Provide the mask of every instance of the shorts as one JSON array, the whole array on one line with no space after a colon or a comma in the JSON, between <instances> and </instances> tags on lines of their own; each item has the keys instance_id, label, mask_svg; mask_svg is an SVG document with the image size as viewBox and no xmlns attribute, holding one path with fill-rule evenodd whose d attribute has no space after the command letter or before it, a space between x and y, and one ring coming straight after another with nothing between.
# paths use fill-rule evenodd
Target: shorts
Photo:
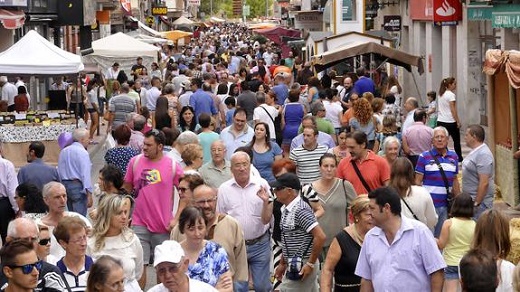
<instances>
[{"instance_id":1,"label":"shorts","mask_svg":"<svg viewBox=\"0 0 520 292\"><path fill-rule=\"evenodd\" d=\"M88 109L86 110L90 113L94 113L97 112L95 109L91 108L92 109Z\"/></svg>"},{"instance_id":2,"label":"shorts","mask_svg":"<svg viewBox=\"0 0 520 292\"><path fill-rule=\"evenodd\" d=\"M458 270L459 270L458 266L447 266L444 270L445 280L458 280L459 278L459 274Z\"/></svg>"}]
</instances>

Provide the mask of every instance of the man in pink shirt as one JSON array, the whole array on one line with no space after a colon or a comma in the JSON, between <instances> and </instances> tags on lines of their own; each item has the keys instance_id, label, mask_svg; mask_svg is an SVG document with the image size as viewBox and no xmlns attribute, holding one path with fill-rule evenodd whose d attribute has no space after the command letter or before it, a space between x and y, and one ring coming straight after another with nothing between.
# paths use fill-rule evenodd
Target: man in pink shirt
<instances>
[{"instance_id":1,"label":"man in pink shirt","mask_svg":"<svg viewBox=\"0 0 520 292\"><path fill-rule=\"evenodd\" d=\"M415 168L419 155L424 152L430 150L432 145L431 142L433 138L433 129L426 125L427 115L425 111L417 109L414 114L414 121L403 133L402 138L403 150Z\"/></svg>"},{"instance_id":2,"label":"man in pink shirt","mask_svg":"<svg viewBox=\"0 0 520 292\"><path fill-rule=\"evenodd\" d=\"M173 212L178 208L178 200L174 200L173 192L179 181L183 173L182 167L176 162L169 157L163 155L163 149L165 141L164 132L154 129L145 134L143 149L143 154L134 157L129 162L125 178L124 187L129 193L133 190L136 194L135 207L132 217L132 228L139 238L143 249L143 260L146 266L150 261L150 253L156 246L169 238L169 234L174 224ZM142 288L146 282L146 269L144 269L143 275L140 282Z\"/></svg>"}]
</instances>

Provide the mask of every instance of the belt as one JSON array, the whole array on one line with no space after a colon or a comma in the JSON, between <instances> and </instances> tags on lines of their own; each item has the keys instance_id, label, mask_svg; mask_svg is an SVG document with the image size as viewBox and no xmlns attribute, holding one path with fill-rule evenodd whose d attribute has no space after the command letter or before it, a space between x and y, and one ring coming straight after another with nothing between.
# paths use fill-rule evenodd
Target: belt
<instances>
[{"instance_id":1,"label":"belt","mask_svg":"<svg viewBox=\"0 0 520 292\"><path fill-rule=\"evenodd\" d=\"M265 233L258 237L250 240L245 240L245 244L248 245L253 245L259 242L267 233L266 231Z\"/></svg>"},{"instance_id":2,"label":"belt","mask_svg":"<svg viewBox=\"0 0 520 292\"><path fill-rule=\"evenodd\" d=\"M65 181L64 182L66 181L73 182L82 182L78 179L65 179L61 181Z\"/></svg>"},{"instance_id":3,"label":"belt","mask_svg":"<svg viewBox=\"0 0 520 292\"><path fill-rule=\"evenodd\" d=\"M335 286L343 288L359 287L362 285L360 284L343 284L335 283Z\"/></svg>"}]
</instances>

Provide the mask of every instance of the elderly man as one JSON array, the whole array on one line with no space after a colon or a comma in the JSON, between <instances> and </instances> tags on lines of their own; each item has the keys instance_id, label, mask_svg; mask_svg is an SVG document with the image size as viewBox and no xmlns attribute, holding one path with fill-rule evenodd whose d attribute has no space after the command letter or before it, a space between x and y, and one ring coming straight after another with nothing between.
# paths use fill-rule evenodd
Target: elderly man
<instances>
[{"instance_id":1,"label":"elderly man","mask_svg":"<svg viewBox=\"0 0 520 292\"><path fill-rule=\"evenodd\" d=\"M178 242L171 240L166 240L156 247L154 251L154 265L158 279L161 283L156 285L147 291L150 292L176 292L180 291L213 292L217 291L215 288L203 282L189 278L186 273L187 273L189 262L189 258L185 256L183 249Z\"/></svg>"},{"instance_id":2,"label":"elderly man","mask_svg":"<svg viewBox=\"0 0 520 292\"><path fill-rule=\"evenodd\" d=\"M61 180L67 191L68 200L67 202L68 210L80 213L81 215L86 216L87 210L92 204L92 199L91 195L92 191L91 174L92 163L89 154L86 149L89 144L89 132L85 129L76 129L73 133L73 139L74 143L63 149L60 153L58 161L58 173Z\"/></svg>"},{"instance_id":3,"label":"elderly man","mask_svg":"<svg viewBox=\"0 0 520 292\"><path fill-rule=\"evenodd\" d=\"M2 242L5 242L7 232L7 228L8 224L11 220L15 218L15 215L19 214L19 209L17 203L15 199L15 191L18 185L15 168L12 162L2 157L2 142L0 139L0 166L3 171L0 174L0 181L2 182L0 185L0 233Z\"/></svg>"},{"instance_id":4,"label":"elderly man","mask_svg":"<svg viewBox=\"0 0 520 292\"><path fill-rule=\"evenodd\" d=\"M355 271L355 274L362 278L361 283L361 291L424 291L441 292L443 287L445 263L430 230L421 222L401 216L401 199L396 191L389 187L375 189L369 193L369 206L375 226L365 236Z\"/></svg>"},{"instance_id":5,"label":"elderly man","mask_svg":"<svg viewBox=\"0 0 520 292\"><path fill-rule=\"evenodd\" d=\"M358 195L365 194L377 188L387 185L390 179L390 168L387 161L370 150L366 149L367 141L367 136L364 132L358 131L347 134L347 148L351 156L346 158L342 159L337 168L337 176L350 182Z\"/></svg>"},{"instance_id":6,"label":"elderly man","mask_svg":"<svg viewBox=\"0 0 520 292\"><path fill-rule=\"evenodd\" d=\"M51 166L43 162L42 158L45 152L45 145L39 141L35 141L30 144L28 149L27 156L27 160L28 164L20 168L17 176L19 184L26 183L30 183L35 185L41 190L45 184L51 181L59 181L60 179L56 167Z\"/></svg>"},{"instance_id":7,"label":"elderly man","mask_svg":"<svg viewBox=\"0 0 520 292\"><path fill-rule=\"evenodd\" d=\"M179 163L182 167L186 166L181 156L181 155L185 148L187 144L199 144L199 140L198 135L190 131L185 131L180 134L175 140L173 144L173 148L169 151L167 155L175 161Z\"/></svg>"},{"instance_id":8,"label":"elderly man","mask_svg":"<svg viewBox=\"0 0 520 292\"><path fill-rule=\"evenodd\" d=\"M426 111L421 109L417 109L414 113L414 123L408 126L405 133L403 131L402 140L403 144L402 144L404 152L412 163L415 168L417 161L420 154L430 149L433 136L433 129L426 125L427 115Z\"/></svg>"},{"instance_id":9,"label":"elderly man","mask_svg":"<svg viewBox=\"0 0 520 292\"><path fill-rule=\"evenodd\" d=\"M218 189L222 183L232 178L229 161L225 159L226 153L226 148L224 142L221 140L217 140L212 143L210 148L211 154L211 161L205 164L198 170L207 185L213 188Z\"/></svg>"},{"instance_id":10,"label":"elderly man","mask_svg":"<svg viewBox=\"0 0 520 292\"><path fill-rule=\"evenodd\" d=\"M317 138L318 136L318 129L314 126L310 127L304 127L303 132L304 141L301 146L291 150L289 158L294 162L297 168L296 172L302 184L309 184L316 180L320 177L319 165L317 162L323 154L327 152L329 148L327 146L318 144Z\"/></svg>"},{"instance_id":11,"label":"elderly man","mask_svg":"<svg viewBox=\"0 0 520 292\"><path fill-rule=\"evenodd\" d=\"M137 149L141 151L143 147L144 139L144 135L142 132L146 123L146 118L143 116L139 114L135 113L132 113L127 116L127 125L130 127L131 131L131 135L129 144L131 148Z\"/></svg>"},{"instance_id":12,"label":"elderly man","mask_svg":"<svg viewBox=\"0 0 520 292\"><path fill-rule=\"evenodd\" d=\"M207 185L200 185L193 190L193 194L191 200L192 205L203 210L204 217L207 222L207 232L206 239L211 240L221 245L227 252L234 283L234 291L248 291L248 271L246 247L243 236L243 232L237 220L230 216L225 214L221 214L216 211L217 195L217 189L211 187ZM171 239L181 242L186 237L179 232L178 225L172 230Z\"/></svg>"},{"instance_id":13,"label":"elderly man","mask_svg":"<svg viewBox=\"0 0 520 292\"><path fill-rule=\"evenodd\" d=\"M8 107L8 111L12 113L15 109L14 104L14 97L18 95L18 91L17 86L9 82L6 76L0 76L0 86L2 90L1 99L7 101Z\"/></svg>"},{"instance_id":14,"label":"elderly man","mask_svg":"<svg viewBox=\"0 0 520 292\"><path fill-rule=\"evenodd\" d=\"M412 125L414 122L414 114L417 109L419 106L417 99L414 97L409 97L406 101L404 105L404 108L407 113L404 121L403 122L401 130L402 130L402 133L405 133L408 127Z\"/></svg>"},{"instance_id":15,"label":"elderly man","mask_svg":"<svg viewBox=\"0 0 520 292\"><path fill-rule=\"evenodd\" d=\"M9 231L7 239L7 245L15 241L25 241L35 250L40 243L38 237L38 227L33 220L26 218L17 218L9 223ZM70 291L66 286L64 277L60 270L56 266L41 260L41 266L39 270L38 283L37 281L36 291L57 292ZM0 286L3 292L6 286L13 284L5 276L9 277L9 275L5 273L5 269L0 272ZM5 265L6 263L2 257L2 264Z\"/></svg>"},{"instance_id":16,"label":"elderly man","mask_svg":"<svg viewBox=\"0 0 520 292\"><path fill-rule=\"evenodd\" d=\"M36 220L36 224L45 225L49 227L49 232L52 236L50 253L54 258L60 259L65 255L65 251L58 243L53 234L54 229L62 218L66 216L73 216L81 218L89 228L93 227L89 220L82 215L78 213L70 211L66 211L67 207L67 194L64 185L58 182L50 182L43 186L42 193L43 199L48 208L48 213L40 219Z\"/></svg>"},{"instance_id":17,"label":"elderly man","mask_svg":"<svg viewBox=\"0 0 520 292\"><path fill-rule=\"evenodd\" d=\"M234 177L221 185L218 191L217 208L218 212L232 216L238 221L244 233L248 262L253 279L254 290L258 292L266 292L272 289L270 278L269 267L271 255L269 229L269 225L272 215L272 204L269 203L269 185L265 180L259 177L251 178L251 163L249 155L247 153L239 151L231 156L231 171Z\"/></svg>"},{"instance_id":18,"label":"elderly man","mask_svg":"<svg viewBox=\"0 0 520 292\"><path fill-rule=\"evenodd\" d=\"M318 291L317 280L317 274L318 268L316 265L326 237L315 216L310 206L301 198L300 193L301 185L297 176L292 173L285 173L269 184L274 190L277 200L284 205L281 210L282 214L280 225L283 245L282 252L283 255L279 265L275 272L275 277L282 282L280 289L282 291ZM282 280L284 273L286 277Z\"/></svg>"},{"instance_id":19,"label":"elderly man","mask_svg":"<svg viewBox=\"0 0 520 292\"><path fill-rule=\"evenodd\" d=\"M220 134L220 138L226 145L226 159L230 159L231 156L235 151L239 147L248 145L251 141L254 135L253 129L247 125L247 116L245 108L237 108L233 115L233 122L231 126L224 128Z\"/></svg>"},{"instance_id":20,"label":"elderly man","mask_svg":"<svg viewBox=\"0 0 520 292\"><path fill-rule=\"evenodd\" d=\"M447 148L449 135L447 129L443 127L436 127L433 131L432 149L424 152L419 156L415 170L415 184L424 186L431 194L438 217L438 221L434 231L434 235L437 239L440 234L442 226L448 215L448 195L457 196L460 192L459 182L457 178L458 172L458 157L456 153Z\"/></svg>"},{"instance_id":21,"label":"elderly man","mask_svg":"<svg viewBox=\"0 0 520 292\"><path fill-rule=\"evenodd\" d=\"M479 125L471 125L467 128L464 139L467 145L473 150L466 156L462 162L462 192L470 194L473 199L476 208L474 218L477 220L484 211L493 207L494 185L494 160L493 155L488 146L484 143L485 137L485 130Z\"/></svg>"},{"instance_id":22,"label":"elderly man","mask_svg":"<svg viewBox=\"0 0 520 292\"><path fill-rule=\"evenodd\" d=\"M178 186L179 180L183 173L182 167L175 161L163 154L163 149L165 142L164 132L154 129L145 134L143 153L132 158L129 163L124 181L124 188L130 193L134 190L136 195L135 208L132 215L132 227L137 236L138 236L143 247L143 260L145 265L150 262L152 249L163 241L169 239L169 233L173 227L174 215L180 205L174 201L174 188ZM141 288L146 282L146 267L140 281Z\"/></svg>"}]
</instances>

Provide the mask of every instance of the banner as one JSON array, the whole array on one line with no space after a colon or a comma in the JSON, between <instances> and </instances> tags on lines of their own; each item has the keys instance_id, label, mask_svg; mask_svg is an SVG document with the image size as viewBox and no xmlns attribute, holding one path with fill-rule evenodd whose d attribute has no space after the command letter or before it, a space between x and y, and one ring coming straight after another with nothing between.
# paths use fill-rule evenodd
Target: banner
<instances>
[{"instance_id":1,"label":"banner","mask_svg":"<svg viewBox=\"0 0 520 292\"><path fill-rule=\"evenodd\" d=\"M452 24L462 20L462 5L460 0L433 0L434 22L447 23Z\"/></svg>"}]
</instances>

